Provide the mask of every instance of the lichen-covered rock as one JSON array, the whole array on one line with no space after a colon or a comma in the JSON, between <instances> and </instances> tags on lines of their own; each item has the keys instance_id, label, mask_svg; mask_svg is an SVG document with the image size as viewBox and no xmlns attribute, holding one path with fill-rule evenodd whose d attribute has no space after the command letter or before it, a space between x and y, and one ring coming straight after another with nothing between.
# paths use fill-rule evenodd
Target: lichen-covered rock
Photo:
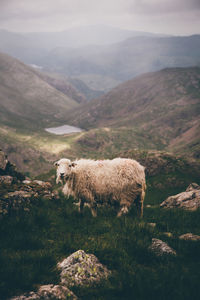
<instances>
[{"instance_id":1,"label":"lichen-covered rock","mask_svg":"<svg viewBox=\"0 0 200 300\"><path fill-rule=\"evenodd\" d=\"M61 269L61 280L62 284L63 284L70 287L71 286L80 286L82 285L89 286L93 284L98 283L103 279L105 279L109 276L111 272L107 269L107 267L101 264L97 258L97 257L92 254L86 254L83 250L79 250L68 257L58 264L58 268Z\"/></svg>"},{"instance_id":2,"label":"lichen-covered rock","mask_svg":"<svg viewBox=\"0 0 200 300\"><path fill-rule=\"evenodd\" d=\"M179 235L179 239L183 240L196 241L200 241L200 236L199 235L195 235L191 233L188 233L184 234L180 236Z\"/></svg>"},{"instance_id":3,"label":"lichen-covered rock","mask_svg":"<svg viewBox=\"0 0 200 300\"><path fill-rule=\"evenodd\" d=\"M176 251L170 247L164 242L161 240L154 238L152 239L152 243L149 248L152 252L154 252L157 256L170 255L176 255Z\"/></svg>"},{"instance_id":4,"label":"lichen-covered rock","mask_svg":"<svg viewBox=\"0 0 200 300\"><path fill-rule=\"evenodd\" d=\"M165 208L182 208L188 210L193 210L191 211L197 210L200 206L200 186L194 183L193 184L192 182L186 190L186 191L173 196L168 197L167 199L160 204L160 207Z\"/></svg>"},{"instance_id":5,"label":"lichen-covered rock","mask_svg":"<svg viewBox=\"0 0 200 300\"><path fill-rule=\"evenodd\" d=\"M72 291L70 291L67 287L60 285L56 285L51 284L47 285L41 286L37 292L30 292L30 293L15 297L14 297L9 300L76 300L78 299Z\"/></svg>"}]
</instances>

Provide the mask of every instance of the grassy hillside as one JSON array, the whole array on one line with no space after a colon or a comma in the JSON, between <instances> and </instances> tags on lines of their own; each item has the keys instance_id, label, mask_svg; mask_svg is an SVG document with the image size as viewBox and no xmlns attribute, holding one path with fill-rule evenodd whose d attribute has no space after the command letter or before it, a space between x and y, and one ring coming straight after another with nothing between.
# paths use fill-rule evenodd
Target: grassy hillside
<instances>
[{"instance_id":1,"label":"grassy hillside","mask_svg":"<svg viewBox=\"0 0 200 300\"><path fill-rule=\"evenodd\" d=\"M78 125L82 128L89 128L110 127L112 132L115 128L119 128L126 136L130 130L134 131L132 146L135 141L135 135L140 136L147 148L151 139L154 144L154 149L168 148L171 150L187 151L190 149L196 158L199 158L200 123L199 119L200 109L200 68L185 68L165 69L157 72L144 74L132 80L126 82L120 85L105 95L78 109L69 115L67 117L70 124ZM127 147L130 142L131 136L128 136ZM136 143L135 146L141 148L141 143Z\"/></svg>"},{"instance_id":2,"label":"grassy hillside","mask_svg":"<svg viewBox=\"0 0 200 300\"><path fill-rule=\"evenodd\" d=\"M148 165L148 171L154 166L154 172L150 172L147 178L147 195L145 199L144 220L139 220L136 216L136 211L134 207L127 216L117 219L115 209L102 208L98 209L98 218L92 218L89 209L85 207L83 216L80 216L72 198L66 199L61 193L59 199L50 201L45 199L33 204L28 212L20 210L0 218L1 229L0 240L1 245L0 256L1 269L0 274L0 294L3 299L28 291L35 290L40 284L58 283L59 279L58 272L56 268L57 263L75 251L81 249L94 254L112 271L112 276L100 285L92 288L73 288L74 293L81 299L100 299L108 300L112 299L141 300L151 299L158 300L182 300L199 299L200 294L199 283L199 259L200 243L188 241L179 240L179 235L189 232L200 235L200 227L199 223L200 211L190 212L179 210L162 210L158 205L169 195L177 191L177 186L170 184L169 177L173 175L173 183L183 179L180 175L181 170L187 171L188 166L184 161L166 154L161 154L131 151L127 156L145 160ZM157 257L148 250L152 238L159 238L166 242L177 251L177 257ZM197 179L196 170L190 167L190 173L184 173L190 177L190 182ZM157 223L154 228L147 223ZM157 183L164 183L165 189ZM171 237L165 232L171 232ZM153 205L149 209L148 204ZM186 186L187 181L183 181Z\"/></svg>"}]
</instances>

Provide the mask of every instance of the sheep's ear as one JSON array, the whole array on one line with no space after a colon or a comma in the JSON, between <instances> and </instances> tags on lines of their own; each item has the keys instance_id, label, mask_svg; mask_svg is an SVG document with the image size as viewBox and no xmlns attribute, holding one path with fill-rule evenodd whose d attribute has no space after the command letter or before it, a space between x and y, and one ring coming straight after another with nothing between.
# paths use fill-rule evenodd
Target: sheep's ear
<instances>
[{"instance_id":1,"label":"sheep's ear","mask_svg":"<svg viewBox=\"0 0 200 300\"><path fill-rule=\"evenodd\" d=\"M58 166L58 162L56 161L54 164L54 166Z\"/></svg>"},{"instance_id":2,"label":"sheep's ear","mask_svg":"<svg viewBox=\"0 0 200 300\"><path fill-rule=\"evenodd\" d=\"M75 167L77 164L73 162L68 166L71 167Z\"/></svg>"}]
</instances>

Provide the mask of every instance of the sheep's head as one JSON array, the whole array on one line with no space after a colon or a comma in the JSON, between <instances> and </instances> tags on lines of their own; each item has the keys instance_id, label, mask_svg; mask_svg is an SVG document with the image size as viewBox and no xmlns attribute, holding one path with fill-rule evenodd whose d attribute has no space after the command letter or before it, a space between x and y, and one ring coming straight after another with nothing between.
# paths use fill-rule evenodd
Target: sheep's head
<instances>
[{"instance_id":1,"label":"sheep's head","mask_svg":"<svg viewBox=\"0 0 200 300\"><path fill-rule=\"evenodd\" d=\"M57 174L56 183L58 184L59 182L64 183L64 179L65 181L69 175L70 175L72 167L74 167L76 164L73 162L72 162L68 159L63 158L53 164L57 167Z\"/></svg>"}]
</instances>

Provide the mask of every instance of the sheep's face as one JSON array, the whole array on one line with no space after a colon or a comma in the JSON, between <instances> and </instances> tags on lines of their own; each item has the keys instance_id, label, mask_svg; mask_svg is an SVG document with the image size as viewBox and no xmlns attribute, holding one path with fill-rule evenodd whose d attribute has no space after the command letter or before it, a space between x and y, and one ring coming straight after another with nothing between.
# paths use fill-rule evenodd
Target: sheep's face
<instances>
[{"instance_id":1,"label":"sheep's face","mask_svg":"<svg viewBox=\"0 0 200 300\"><path fill-rule=\"evenodd\" d=\"M57 174L56 183L58 184L59 182L64 183L64 179L66 179L69 175L71 173L71 169L74 165L74 163L73 163L68 159L63 158L53 164L57 167Z\"/></svg>"}]
</instances>

